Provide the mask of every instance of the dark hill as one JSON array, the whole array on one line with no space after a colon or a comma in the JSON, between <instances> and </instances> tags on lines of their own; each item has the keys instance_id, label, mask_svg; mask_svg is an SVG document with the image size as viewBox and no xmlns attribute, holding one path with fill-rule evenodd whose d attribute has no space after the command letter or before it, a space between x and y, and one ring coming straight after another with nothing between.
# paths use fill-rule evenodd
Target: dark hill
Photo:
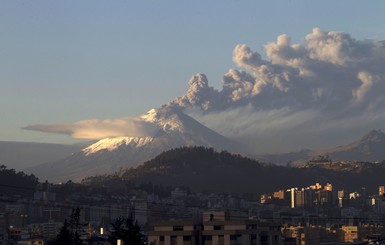
<instances>
[{"instance_id":1,"label":"dark hill","mask_svg":"<svg viewBox=\"0 0 385 245\"><path fill-rule=\"evenodd\" d=\"M0 195L18 195L24 197L32 197L36 187L39 183L37 178L33 175L28 175L23 172L17 172L13 169L8 169L6 166L2 165L0 167Z\"/></svg>"},{"instance_id":2,"label":"dark hill","mask_svg":"<svg viewBox=\"0 0 385 245\"><path fill-rule=\"evenodd\" d=\"M184 186L196 191L210 191L234 193L257 192L270 191L293 186L300 186L308 183L312 183L313 179L309 175L299 178L300 174L306 170L276 166L268 166L236 154L231 154L225 151L217 152L212 149L201 147L184 147L165 152L159 155L155 158L134 169L130 169L123 174L123 178L129 180L135 180L141 182L150 182L170 186Z\"/></svg>"},{"instance_id":3,"label":"dark hill","mask_svg":"<svg viewBox=\"0 0 385 245\"><path fill-rule=\"evenodd\" d=\"M176 187L186 187L194 191L204 191L228 193L264 193L294 187L305 187L318 182L324 184L328 182L333 184L336 189L357 190L364 186L371 190L376 190L378 186L385 184L385 163L368 164L362 163L357 166L369 166L364 168L357 168L353 171L343 171L332 166L328 167L317 165L308 165L302 168L287 167L264 164L237 154L231 154L225 151L219 152L203 147L183 147L164 152L153 159L136 168L129 169L120 174L107 176L90 177L83 183L108 185L112 183L124 184L124 182L145 183L150 183L157 185Z\"/></svg>"}]
</instances>

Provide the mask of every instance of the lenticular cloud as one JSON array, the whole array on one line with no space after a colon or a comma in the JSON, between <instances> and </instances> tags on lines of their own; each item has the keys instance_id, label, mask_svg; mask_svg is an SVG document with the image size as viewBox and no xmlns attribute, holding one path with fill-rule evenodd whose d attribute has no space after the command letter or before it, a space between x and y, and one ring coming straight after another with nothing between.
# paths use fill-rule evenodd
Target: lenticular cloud
<instances>
[{"instance_id":1,"label":"lenticular cloud","mask_svg":"<svg viewBox=\"0 0 385 245\"><path fill-rule=\"evenodd\" d=\"M117 119L110 119L100 120L94 119L81 121L71 124L43 125L31 125L23 128L25 129L50 133L57 133L69 135L77 139L90 139L95 140L112 137L128 136L133 137L149 137L153 136L158 129L156 125L149 122L144 121L137 118L121 118Z\"/></svg>"}]
</instances>

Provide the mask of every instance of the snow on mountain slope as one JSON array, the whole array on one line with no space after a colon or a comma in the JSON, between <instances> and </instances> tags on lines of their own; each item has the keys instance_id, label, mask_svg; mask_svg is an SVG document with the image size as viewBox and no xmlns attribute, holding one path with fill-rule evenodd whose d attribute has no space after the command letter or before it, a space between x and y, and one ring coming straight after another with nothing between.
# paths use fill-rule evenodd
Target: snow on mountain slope
<instances>
[{"instance_id":1,"label":"snow on mountain slope","mask_svg":"<svg viewBox=\"0 0 385 245\"><path fill-rule=\"evenodd\" d=\"M108 138L100 140L94 144L91 145L87 147L82 150L86 156L90 155L99 151L104 150L113 151L117 149L121 146L128 145L136 145L136 147L141 147L150 143L154 139L151 137L146 137L142 138L138 137L118 137L114 138Z\"/></svg>"},{"instance_id":2,"label":"snow on mountain slope","mask_svg":"<svg viewBox=\"0 0 385 245\"><path fill-rule=\"evenodd\" d=\"M134 167L154 157L160 153L167 150L183 146L201 146L210 147L220 150L225 150L235 152L241 152L243 147L238 143L226 138L201 124L181 111L178 107L166 106L157 109L153 109L138 118L141 120L152 123L159 128L154 134L144 137L132 137L126 136L103 139L85 148L80 152L74 154L65 159L57 162L44 164L28 169L27 172L33 173L43 180L47 180L56 182L69 180L80 181L85 177L99 174L112 173L119 170L121 168Z\"/></svg>"}]
</instances>

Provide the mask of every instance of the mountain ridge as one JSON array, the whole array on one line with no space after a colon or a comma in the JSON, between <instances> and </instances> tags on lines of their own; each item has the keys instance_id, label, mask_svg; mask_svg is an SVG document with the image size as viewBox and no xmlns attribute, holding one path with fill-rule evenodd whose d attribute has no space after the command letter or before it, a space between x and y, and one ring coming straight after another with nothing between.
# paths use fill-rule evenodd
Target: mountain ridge
<instances>
[{"instance_id":1,"label":"mountain ridge","mask_svg":"<svg viewBox=\"0 0 385 245\"><path fill-rule=\"evenodd\" d=\"M268 162L280 165L295 164L303 163L319 156L327 156L334 161L343 161L341 160L350 161L371 161L376 162L385 160L385 134L382 130L378 129L376 130L372 130L358 140L346 145L341 145L336 147L316 150L304 149L297 152L278 154L270 154L254 156L257 160Z\"/></svg>"}]
</instances>

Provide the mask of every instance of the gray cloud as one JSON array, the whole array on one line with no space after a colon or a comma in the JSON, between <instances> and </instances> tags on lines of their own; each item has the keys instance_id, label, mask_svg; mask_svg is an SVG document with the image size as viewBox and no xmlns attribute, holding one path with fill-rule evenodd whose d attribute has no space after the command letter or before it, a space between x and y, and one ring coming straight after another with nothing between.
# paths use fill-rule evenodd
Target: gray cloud
<instances>
[{"instance_id":1,"label":"gray cloud","mask_svg":"<svg viewBox=\"0 0 385 245\"><path fill-rule=\"evenodd\" d=\"M205 102L214 106L205 109L198 103L183 106L188 114L210 127L225 135L251 144L257 150L264 147L263 151L292 150L302 147L316 147L344 143L361 136L371 129L383 128L384 123L383 108L385 108L385 40L356 40L346 33L329 31L323 31L315 27L300 43L293 44L289 36L285 34L277 37L276 41L264 45L265 59L246 45L238 45L234 48L233 59L238 68L229 70L223 77L223 87L218 94Z\"/></svg>"}]
</instances>

